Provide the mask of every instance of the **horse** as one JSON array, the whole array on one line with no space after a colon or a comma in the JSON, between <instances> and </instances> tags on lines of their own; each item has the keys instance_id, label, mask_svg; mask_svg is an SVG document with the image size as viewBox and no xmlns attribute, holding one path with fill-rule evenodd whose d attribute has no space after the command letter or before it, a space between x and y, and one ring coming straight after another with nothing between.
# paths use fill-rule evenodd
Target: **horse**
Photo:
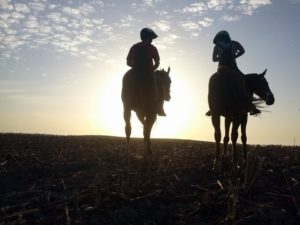
<instances>
[{"instance_id":1,"label":"horse","mask_svg":"<svg viewBox=\"0 0 300 225\"><path fill-rule=\"evenodd\" d=\"M132 129L130 121L131 117L131 111L135 111L138 119L142 123L143 127L144 145L144 159L147 159L152 152L150 138L153 125L157 118L158 96L162 97L161 101L168 101L171 99L170 90L171 85L170 70L170 66L166 72L164 69L154 71L152 82L145 78L147 74L137 74L131 69L124 74L122 81L122 88L121 97L123 104L123 115L125 123L125 131L127 143L128 145L129 143ZM157 84L153 84L154 81Z\"/></svg>"},{"instance_id":2,"label":"horse","mask_svg":"<svg viewBox=\"0 0 300 225\"><path fill-rule=\"evenodd\" d=\"M215 148L215 164L217 168L220 168L221 164L220 158L223 159L227 152L227 148L229 141L230 126L232 125L231 131L232 153L232 163L235 167L237 164L237 149L236 145L238 137L238 130L241 125L241 137L243 153L243 162L245 163L247 159L247 140L246 129L248 118L248 113L247 111L233 105L236 97L232 91L233 87L229 85L230 80L223 74L217 72L212 75L209 81L209 92L208 99L211 117L212 124L214 128ZM261 101L268 105L273 105L275 101L274 96L265 77L266 71L260 74L247 74L244 76L247 90L250 96L257 95ZM224 151L221 153L220 144L221 139L220 120L221 115L225 118L225 134L223 139Z\"/></svg>"}]
</instances>

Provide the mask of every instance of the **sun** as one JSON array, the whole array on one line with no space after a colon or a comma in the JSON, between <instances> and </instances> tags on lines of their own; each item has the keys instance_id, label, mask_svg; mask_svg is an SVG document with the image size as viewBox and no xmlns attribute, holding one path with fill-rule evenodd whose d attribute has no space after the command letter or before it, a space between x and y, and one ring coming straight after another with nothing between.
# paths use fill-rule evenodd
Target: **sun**
<instances>
[{"instance_id":1,"label":"sun","mask_svg":"<svg viewBox=\"0 0 300 225\"><path fill-rule=\"evenodd\" d=\"M171 71L170 75L172 80L171 89L171 99L169 102L165 102L164 106L167 116L168 117L159 117L153 128L152 135L153 137L162 138L166 137L169 138L179 138L184 136L189 130L190 126L192 122L193 112L193 107L191 94L189 91L188 84L186 80Z\"/></svg>"},{"instance_id":2,"label":"sun","mask_svg":"<svg viewBox=\"0 0 300 225\"><path fill-rule=\"evenodd\" d=\"M193 115L192 105L190 93L188 91L188 86L184 79L172 73L171 69L170 75L172 80L171 89L171 99L169 102L165 102L164 106L167 116L165 117L158 117L153 127L151 136L157 138L177 138L188 131ZM121 136L125 136L124 129L125 123L123 117L123 105L121 99L122 78L125 70L120 70L113 76L111 76L104 80L100 88L95 104L96 106L95 121L98 128L98 132L104 135ZM134 111L132 111L131 121L132 129L132 137L142 137L143 133L143 129L142 125L138 120Z\"/></svg>"}]
</instances>

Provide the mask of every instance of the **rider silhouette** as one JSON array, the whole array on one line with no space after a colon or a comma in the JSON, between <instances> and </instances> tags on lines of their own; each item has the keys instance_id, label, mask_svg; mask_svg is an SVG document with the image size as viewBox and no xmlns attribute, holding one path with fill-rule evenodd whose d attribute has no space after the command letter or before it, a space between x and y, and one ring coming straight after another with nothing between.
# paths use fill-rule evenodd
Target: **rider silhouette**
<instances>
[{"instance_id":1,"label":"rider silhouette","mask_svg":"<svg viewBox=\"0 0 300 225\"><path fill-rule=\"evenodd\" d=\"M251 115L255 115L261 113L255 106L252 102L253 98L249 94L247 91L245 82L244 75L239 69L236 62L236 58L237 58L245 53L243 46L237 41L231 40L230 36L228 32L224 30L218 32L212 41L215 45L213 51L212 60L215 62L219 62L218 71L219 73L230 74L236 88L242 100L245 104L246 109L250 112Z\"/></svg>"},{"instance_id":2,"label":"rider silhouette","mask_svg":"<svg viewBox=\"0 0 300 225\"><path fill-rule=\"evenodd\" d=\"M137 76L137 80L140 81L142 80L152 83L150 84L153 88L153 94L155 99L158 103L158 107L157 111L158 115L162 116L166 116L163 107L164 100L162 95L163 95L162 91L158 89L157 83L154 74L154 72L158 67L160 63L160 59L158 51L156 47L152 43L153 39L158 37L156 33L152 29L148 28L143 28L140 32L140 37L142 41L135 44L131 47L127 56L127 65L131 67Z\"/></svg>"}]
</instances>

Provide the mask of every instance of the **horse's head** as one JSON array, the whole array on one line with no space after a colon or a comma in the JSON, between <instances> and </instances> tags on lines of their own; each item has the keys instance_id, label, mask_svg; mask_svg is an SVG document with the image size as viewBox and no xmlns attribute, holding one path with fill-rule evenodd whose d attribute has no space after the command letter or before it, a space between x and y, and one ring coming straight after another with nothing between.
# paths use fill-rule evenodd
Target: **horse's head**
<instances>
[{"instance_id":1,"label":"horse's head","mask_svg":"<svg viewBox=\"0 0 300 225\"><path fill-rule=\"evenodd\" d=\"M165 69L159 70L158 70L155 72L159 75L158 76L160 79L163 86L164 94L164 99L165 101L169 101L171 98L170 91L171 83L171 79L169 75L170 71L170 67L169 66L167 71L163 70Z\"/></svg>"},{"instance_id":2,"label":"horse's head","mask_svg":"<svg viewBox=\"0 0 300 225\"><path fill-rule=\"evenodd\" d=\"M266 71L266 69L263 73L256 75L249 75L249 78L251 79L247 79L248 76L244 76L246 77L246 81L249 80L250 87L252 92L257 95L263 100L264 100L267 105L273 105L275 101L274 95L270 89L268 82L265 77ZM248 85L248 82L247 83Z\"/></svg>"}]
</instances>

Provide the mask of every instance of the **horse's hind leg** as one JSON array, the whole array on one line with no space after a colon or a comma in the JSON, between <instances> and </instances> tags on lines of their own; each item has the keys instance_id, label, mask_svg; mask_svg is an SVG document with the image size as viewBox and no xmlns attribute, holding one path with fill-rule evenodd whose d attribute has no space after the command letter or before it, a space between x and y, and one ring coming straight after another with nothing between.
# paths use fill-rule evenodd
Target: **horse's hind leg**
<instances>
[{"instance_id":1,"label":"horse's hind leg","mask_svg":"<svg viewBox=\"0 0 300 225\"><path fill-rule=\"evenodd\" d=\"M248 115L246 114L242 116L241 121L241 139L243 147L243 163L245 164L247 160L247 140L246 129L248 117Z\"/></svg>"},{"instance_id":2,"label":"horse's hind leg","mask_svg":"<svg viewBox=\"0 0 300 225\"><path fill-rule=\"evenodd\" d=\"M215 132L214 131L215 145L215 152L216 150L215 160L216 166L220 161L220 145L221 137L220 120L220 115L216 115L212 114L212 119L211 117L212 122Z\"/></svg>"},{"instance_id":3,"label":"horse's hind leg","mask_svg":"<svg viewBox=\"0 0 300 225\"><path fill-rule=\"evenodd\" d=\"M128 107L124 105L124 110L123 115L125 123L125 129L126 139L128 143L130 141L131 131L132 130L130 121L131 117L131 109Z\"/></svg>"},{"instance_id":4,"label":"horse's hind leg","mask_svg":"<svg viewBox=\"0 0 300 225\"><path fill-rule=\"evenodd\" d=\"M241 122L240 116L234 116L232 124L231 138L232 142L232 162L235 167L237 163L237 149L236 147L238 135L238 129L240 125L240 120Z\"/></svg>"},{"instance_id":5,"label":"horse's hind leg","mask_svg":"<svg viewBox=\"0 0 300 225\"><path fill-rule=\"evenodd\" d=\"M230 127L232 120L231 118L227 117L225 117L225 132L223 140L224 146L223 156L225 155L226 157L227 153L227 149L229 141L229 133Z\"/></svg>"},{"instance_id":6,"label":"horse's hind leg","mask_svg":"<svg viewBox=\"0 0 300 225\"><path fill-rule=\"evenodd\" d=\"M145 152L145 156L147 159L149 155L150 157L152 153L151 147L151 143L150 140L151 132L153 125L156 119L156 114L152 114L154 115L147 116L147 117L144 124L144 129L143 134L144 134Z\"/></svg>"}]
</instances>

